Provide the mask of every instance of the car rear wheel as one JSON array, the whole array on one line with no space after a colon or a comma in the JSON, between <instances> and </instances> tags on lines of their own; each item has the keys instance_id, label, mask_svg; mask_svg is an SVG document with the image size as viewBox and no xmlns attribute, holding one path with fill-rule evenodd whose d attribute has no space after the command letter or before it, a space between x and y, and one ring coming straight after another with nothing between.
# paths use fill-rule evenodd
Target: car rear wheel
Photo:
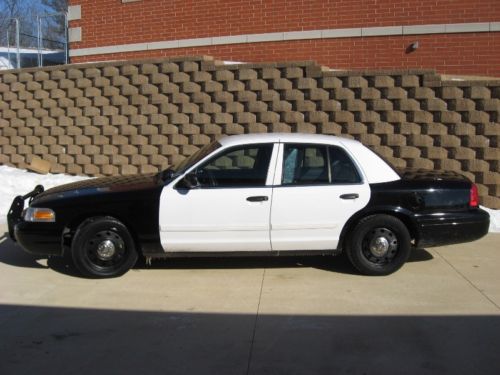
<instances>
[{"instance_id":1,"label":"car rear wheel","mask_svg":"<svg viewBox=\"0 0 500 375\"><path fill-rule=\"evenodd\" d=\"M133 267L136 262L138 257L133 238L123 223L111 217L95 217L86 220L79 226L76 232L71 245L71 253L73 262L75 266L84 276L97 278L112 277L120 276Z\"/></svg>"},{"instance_id":2,"label":"car rear wheel","mask_svg":"<svg viewBox=\"0 0 500 375\"><path fill-rule=\"evenodd\" d=\"M347 254L350 261L361 273L368 275L387 275L399 270L408 259L411 249L411 238L407 228L400 220L393 216L380 214L366 217L359 221L350 234L348 239Z\"/></svg>"}]
</instances>

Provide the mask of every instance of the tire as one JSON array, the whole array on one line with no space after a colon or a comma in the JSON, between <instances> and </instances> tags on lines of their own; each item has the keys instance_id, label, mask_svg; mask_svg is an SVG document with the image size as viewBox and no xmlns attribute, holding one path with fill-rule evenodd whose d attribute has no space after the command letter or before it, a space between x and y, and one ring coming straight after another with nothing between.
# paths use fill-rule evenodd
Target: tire
<instances>
[{"instance_id":1,"label":"tire","mask_svg":"<svg viewBox=\"0 0 500 375\"><path fill-rule=\"evenodd\" d=\"M366 275L379 276L391 274L401 268L408 259L411 251L411 238L408 229L400 220L395 217L388 215L378 214L361 219L353 229L348 238L347 254L350 261L355 268L361 273Z\"/></svg>"},{"instance_id":2,"label":"tire","mask_svg":"<svg viewBox=\"0 0 500 375\"><path fill-rule=\"evenodd\" d=\"M134 266L137 260L138 256L133 238L124 224L117 220L111 217L95 217L86 220L78 227L72 241L71 248L71 254L74 265L84 276L94 278L102 278L121 276Z\"/></svg>"}]
</instances>

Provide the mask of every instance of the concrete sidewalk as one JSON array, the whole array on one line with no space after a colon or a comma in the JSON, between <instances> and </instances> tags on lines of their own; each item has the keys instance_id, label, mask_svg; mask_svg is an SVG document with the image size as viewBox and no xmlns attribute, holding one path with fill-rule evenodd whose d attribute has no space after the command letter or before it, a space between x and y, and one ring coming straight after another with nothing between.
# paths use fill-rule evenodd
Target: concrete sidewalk
<instances>
[{"instance_id":1,"label":"concrete sidewalk","mask_svg":"<svg viewBox=\"0 0 500 375\"><path fill-rule=\"evenodd\" d=\"M72 268L59 259L37 260L23 252L6 237L0 241L0 374L55 373L76 374L154 374L158 373L175 374L428 374L500 374L500 271L500 234L495 234L470 244L415 251L409 263L394 275L383 277L367 277L356 274L344 258L315 257L239 259L180 259L153 263L153 267L139 266L121 278L105 280L89 280L78 277Z\"/></svg>"}]
</instances>

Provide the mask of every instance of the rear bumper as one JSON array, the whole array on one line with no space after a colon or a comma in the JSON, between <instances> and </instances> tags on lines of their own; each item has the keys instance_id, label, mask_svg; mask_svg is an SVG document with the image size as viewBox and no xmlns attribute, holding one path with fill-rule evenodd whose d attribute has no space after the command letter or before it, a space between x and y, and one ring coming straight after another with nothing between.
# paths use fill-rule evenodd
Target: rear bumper
<instances>
[{"instance_id":1,"label":"rear bumper","mask_svg":"<svg viewBox=\"0 0 500 375\"><path fill-rule=\"evenodd\" d=\"M417 219L420 234L417 243L417 247L430 247L448 245L473 241L481 238L488 233L489 225L489 214L485 211L479 208L463 212L423 215Z\"/></svg>"}]
</instances>

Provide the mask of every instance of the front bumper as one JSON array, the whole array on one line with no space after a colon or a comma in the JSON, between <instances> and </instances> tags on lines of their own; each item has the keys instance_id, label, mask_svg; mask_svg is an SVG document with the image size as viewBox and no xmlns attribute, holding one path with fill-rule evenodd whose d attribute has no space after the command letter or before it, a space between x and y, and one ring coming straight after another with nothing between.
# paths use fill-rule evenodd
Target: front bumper
<instances>
[{"instance_id":1,"label":"front bumper","mask_svg":"<svg viewBox=\"0 0 500 375\"><path fill-rule=\"evenodd\" d=\"M26 199L32 199L39 194L44 191L43 186L37 185L33 191L23 196L18 196L14 199L7 216L9 235L14 242L18 242L24 250L31 254L44 256L51 255L62 255L61 236L61 231L55 223L37 223L24 221L22 216L24 208L24 203Z\"/></svg>"},{"instance_id":2,"label":"front bumper","mask_svg":"<svg viewBox=\"0 0 500 375\"><path fill-rule=\"evenodd\" d=\"M459 212L424 215L417 218L417 222L419 227L419 237L416 245L421 248L448 245L469 242L479 239L486 235L489 229L489 214L480 208L467 211Z\"/></svg>"}]
</instances>

